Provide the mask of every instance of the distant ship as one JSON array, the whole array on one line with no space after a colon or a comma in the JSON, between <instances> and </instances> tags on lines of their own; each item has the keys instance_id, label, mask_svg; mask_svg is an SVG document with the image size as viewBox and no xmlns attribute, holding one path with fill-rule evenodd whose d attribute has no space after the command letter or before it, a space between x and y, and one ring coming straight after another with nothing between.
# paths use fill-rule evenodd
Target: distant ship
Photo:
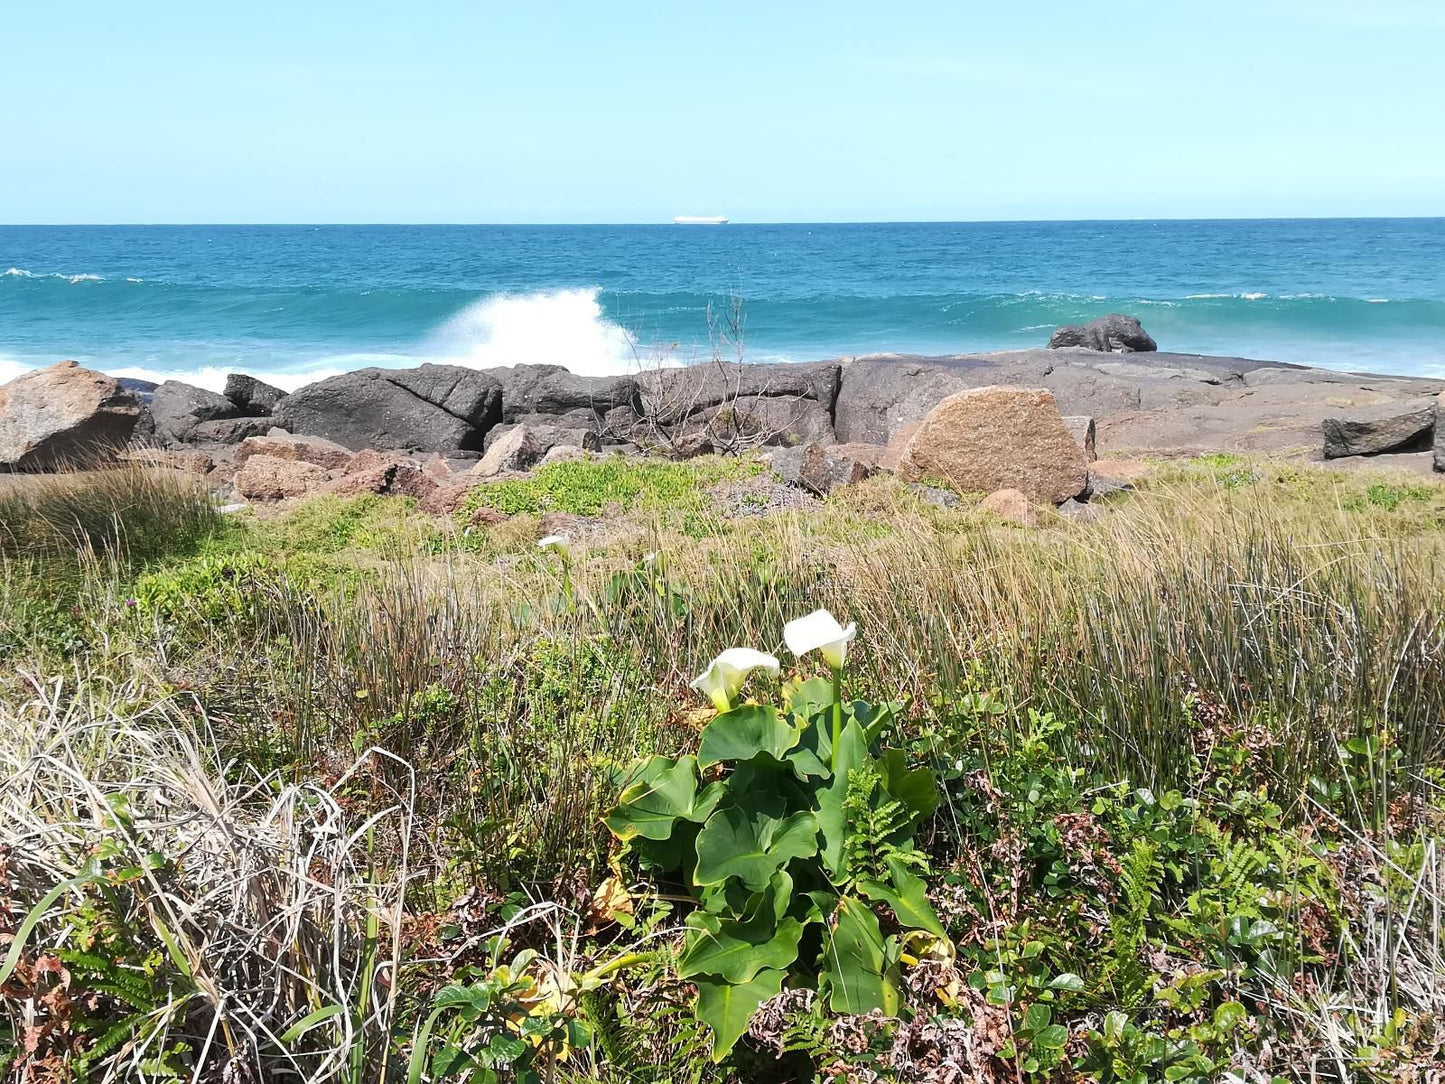
<instances>
[{"instance_id":1,"label":"distant ship","mask_svg":"<svg viewBox=\"0 0 1445 1084\"><path fill-rule=\"evenodd\" d=\"M674 218L674 223L681 225L723 225L728 224L729 220L726 216L695 216L681 215Z\"/></svg>"}]
</instances>

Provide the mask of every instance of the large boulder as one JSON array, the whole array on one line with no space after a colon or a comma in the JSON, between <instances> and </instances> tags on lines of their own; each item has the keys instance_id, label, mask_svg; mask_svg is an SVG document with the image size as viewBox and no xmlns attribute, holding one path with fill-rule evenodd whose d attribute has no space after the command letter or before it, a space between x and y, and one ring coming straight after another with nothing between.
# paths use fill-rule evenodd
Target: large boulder
<instances>
[{"instance_id":1,"label":"large boulder","mask_svg":"<svg viewBox=\"0 0 1445 1084\"><path fill-rule=\"evenodd\" d=\"M941 477L960 491L985 492L1016 488L1033 501L1048 501L1058 504L1085 491L1088 472L1084 452L1066 427L1049 390L1006 387L990 387L960 391L944 399L925 418L906 445L898 471L909 482Z\"/></svg>"},{"instance_id":2,"label":"large boulder","mask_svg":"<svg viewBox=\"0 0 1445 1084\"><path fill-rule=\"evenodd\" d=\"M243 413L231 400L222 395L178 381L168 380L158 386L151 395L150 410L154 422L156 439L164 446L174 447L195 442L197 427L203 423L232 419Z\"/></svg>"},{"instance_id":3,"label":"large boulder","mask_svg":"<svg viewBox=\"0 0 1445 1084\"><path fill-rule=\"evenodd\" d=\"M67 361L22 375L0 387L0 471L33 471L92 466L111 461L133 436L145 410L138 397L113 378L83 368L73 361Z\"/></svg>"},{"instance_id":4,"label":"large boulder","mask_svg":"<svg viewBox=\"0 0 1445 1084\"><path fill-rule=\"evenodd\" d=\"M1434 402L1426 402L1409 411L1376 417L1327 418L1322 422L1324 458L1329 459L1383 454L1392 452L1425 449L1430 447L1436 423L1436 408Z\"/></svg>"},{"instance_id":5,"label":"large boulder","mask_svg":"<svg viewBox=\"0 0 1445 1084\"><path fill-rule=\"evenodd\" d=\"M653 444L669 445L684 454L697 450L732 450L747 446L792 444L833 440L833 411L839 389L839 364L832 362L809 364L751 364L715 362L648 372L637 377L640 419L637 428L638 437Z\"/></svg>"},{"instance_id":6,"label":"large boulder","mask_svg":"<svg viewBox=\"0 0 1445 1084\"><path fill-rule=\"evenodd\" d=\"M237 447L232 461L239 467L253 456L260 455L314 464L325 470L345 469L355 460L354 452L339 444L319 437L294 435L278 428L272 428L267 434L248 438Z\"/></svg>"},{"instance_id":7,"label":"large boulder","mask_svg":"<svg viewBox=\"0 0 1445 1084\"><path fill-rule=\"evenodd\" d=\"M1151 352L1158 351L1157 343L1143 328L1138 319L1120 314L1111 314L1085 324L1061 326L1054 331L1047 346L1051 349L1075 348L1114 353Z\"/></svg>"},{"instance_id":8,"label":"large boulder","mask_svg":"<svg viewBox=\"0 0 1445 1084\"><path fill-rule=\"evenodd\" d=\"M567 418L567 425L590 423L599 428L610 412L620 409L634 413L638 405L638 383L630 376L597 377L574 375L562 366L521 364L510 368L483 370L502 384L502 422L510 424L547 418Z\"/></svg>"},{"instance_id":9,"label":"large boulder","mask_svg":"<svg viewBox=\"0 0 1445 1084\"><path fill-rule=\"evenodd\" d=\"M481 450L487 431L501 419L502 387L494 376L458 366L426 364L414 369L363 369L308 385L282 399L274 412L275 423L291 433L321 436L353 450L368 448L391 448L427 451Z\"/></svg>"},{"instance_id":10,"label":"large boulder","mask_svg":"<svg viewBox=\"0 0 1445 1084\"><path fill-rule=\"evenodd\" d=\"M272 501L303 496L319 490L326 483L326 472L316 464L257 453L249 457L234 476L233 483L238 494L250 500Z\"/></svg>"},{"instance_id":11,"label":"large boulder","mask_svg":"<svg viewBox=\"0 0 1445 1084\"><path fill-rule=\"evenodd\" d=\"M284 391L247 374L232 373L227 376L223 391L224 396L238 407L241 413L250 416L269 416L286 395Z\"/></svg>"}]
</instances>

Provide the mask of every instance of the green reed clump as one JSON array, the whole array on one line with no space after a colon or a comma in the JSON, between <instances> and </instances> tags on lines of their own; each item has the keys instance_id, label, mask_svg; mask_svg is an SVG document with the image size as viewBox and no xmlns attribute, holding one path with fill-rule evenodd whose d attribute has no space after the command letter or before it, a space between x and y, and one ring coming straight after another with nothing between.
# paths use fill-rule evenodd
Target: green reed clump
<instances>
[{"instance_id":1,"label":"green reed clump","mask_svg":"<svg viewBox=\"0 0 1445 1084\"><path fill-rule=\"evenodd\" d=\"M142 564L193 546L217 528L220 517L202 481L176 471L134 466L122 466L98 471L39 475L19 475L0 478L0 556L69 559L78 553L91 552L121 555L129 562Z\"/></svg>"}]
</instances>

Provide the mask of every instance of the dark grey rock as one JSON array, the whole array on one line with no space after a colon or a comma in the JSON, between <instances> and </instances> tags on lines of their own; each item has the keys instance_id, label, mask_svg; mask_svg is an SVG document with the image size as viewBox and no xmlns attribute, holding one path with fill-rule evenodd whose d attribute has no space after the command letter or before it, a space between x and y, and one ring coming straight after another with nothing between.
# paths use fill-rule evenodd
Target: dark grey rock
<instances>
[{"instance_id":1,"label":"dark grey rock","mask_svg":"<svg viewBox=\"0 0 1445 1084\"><path fill-rule=\"evenodd\" d=\"M250 375L233 373L227 376L223 393L226 398L236 404L242 414L250 416L270 416L280 401L286 397L285 392Z\"/></svg>"},{"instance_id":2,"label":"dark grey rock","mask_svg":"<svg viewBox=\"0 0 1445 1084\"><path fill-rule=\"evenodd\" d=\"M195 425L187 439L187 443L194 445L210 444L235 445L251 437L265 435L270 427L271 419L266 417L238 417L201 422Z\"/></svg>"},{"instance_id":3,"label":"dark grey rock","mask_svg":"<svg viewBox=\"0 0 1445 1084\"><path fill-rule=\"evenodd\" d=\"M153 392L159 387L158 383L140 378L128 377L115 378L117 383L121 388L130 392L140 401L148 404L151 400Z\"/></svg>"},{"instance_id":4,"label":"dark grey rock","mask_svg":"<svg viewBox=\"0 0 1445 1084\"><path fill-rule=\"evenodd\" d=\"M1096 425L1092 416L1063 416L1063 423L1083 451L1086 459L1091 462L1097 458L1096 449Z\"/></svg>"},{"instance_id":5,"label":"dark grey rock","mask_svg":"<svg viewBox=\"0 0 1445 1084\"><path fill-rule=\"evenodd\" d=\"M593 377L574 375L560 365L525 365L485 370L486 374L495 377L502 386L502 422L510 424L520 422L531 416L583 416L601 420L618 407L636 410L639 402L637 380L629 376Z\"/></svg>"},{"instance_id":6,"label":"dark grey rock","mask_svg":"<svg viewBox=\"0 0 1445 1084\"><path fill-rule=\"evenodd\" d=\"M858 483L876 472L887 448L874 445L835 445L819 443L810 443L802 446L780 448L768 454L768 461L774 472L784 481L819 495L826 495L836 487Z\"/></svg>"},{"instance_id":7,"label":"dark grey rock","mask_svg":"<svg viewBox=\"0 0 1445 1084\"><path fill-rule=\"evenodd\" d=\"M224 396L177 381L165 381L154 390L149 407L154 423L156 439L165 446L172 447L194 442L196 428L203 423L236 417L241 413L236 404Z\"/></svg>"},{"instance_id":8,"label":"dark grey rock","mask_svg":"<svg viewBox=\"0 0 1445 1084\"><path fill-rule=\"evenodd\" d=\"M487 432L501 420L502 387L495 377L476 370L456 366L427 364L411 369L364 369L305 386L280 401L274 414L277 424L293 433L321 436L354 450L374 448L447 452L482 449Z\"/></svg>"},{"instance_id":9,"label":"dark grey rock","mask_svg":"<svg viewBox=\"0 0 1445 1084\"><path fill-rule=\"evenodd\" d=\"M646 419L664 426L674 424L697 413L743 400L759 398L777 398L814 401L831 414L839 389L839 364L835 362L796 364L765 364L729 363L712 361L691 366L654 370L637 376L641 412Z\"/></svg>"},{"instance_id":10,"label":"dark grey rock","mask_svg":"<svg viewBox=\"0 0 1445 1084\"><path fill-rule=\"evenodd\" d=\"M1111 314L1082 325L1064 326L1057 328L1051 337L1048 345L1050 349L1076 347L1095 351L1116 353L1149 352L1157 351L1157 344L1136 318L1119 314Z\"/></svg>"},{"instance_id":11,"label":"dark grey rock","mask_svg":"<svg viewBox=\"0 0 1445 1084\"><path fill-rule=\"evenodd\" d=\"M1098 506L1071 498L1058 505L1057 510L1064 518L1073 522L1082 523L1094 522L1104 515L1104 510Z\"/></svg>"},{"instance_id":12,"label":"dark grey rock","mask_svg":"<svg viewBox=\"0 0 1445 1084\"><path fill-rule=\"evenodd\" d=\"M1322 422L1325 459L1372 455L1400 451L1418 450L1431 446L1435 426L1435 405L1428 404L1407 412L1380 417L1328 418Z\"/></svg>"}]
</instances>

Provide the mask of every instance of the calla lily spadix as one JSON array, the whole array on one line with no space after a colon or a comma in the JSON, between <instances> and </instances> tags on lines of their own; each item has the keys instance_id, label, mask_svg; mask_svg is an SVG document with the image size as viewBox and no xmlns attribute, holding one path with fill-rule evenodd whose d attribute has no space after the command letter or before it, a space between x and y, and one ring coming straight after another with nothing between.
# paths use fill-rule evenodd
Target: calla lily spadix
<instances>
[{"instance_id":1,"label":"calla lily spadix","mask_svg":"<svg viewBox=\"0 0 1445 1084\"><path fill-rule=\"evenodd\" d=\"M566 535L554 534L543 538L537 543L538 549L556 551L566 558L570 553L570 542Z\"/></svg>"},{"instance_id":2,"label":"calla lily spadix","mask_svg":"<svg viewBox=\"0 0 1445 1084\"><path fill-rule=\"evenodd\" d=\"M842 669L846 656L847 646L856 636L856 625L852 622L844 629L826 609L820 609L810 614L787 623L784 629L784 640L789 650L796 656L800 657L814 650L820 651L831 670L837 671Z\"/></svg>"},{"instance_id":3,"label":"calla lily spadix","mask_svg":"<svg viewBox=\"0 0 1445 1084\"><path fill-rule=\"evenodd\" d=\"M728 711L749 673L757 669L762 669L776 675L780 669L780 663L774 656L748 648L730 648L720 653L711 663L705 671L690 683L690 687L710 699L719 712Z\"/></svg>"}]
</instances>

